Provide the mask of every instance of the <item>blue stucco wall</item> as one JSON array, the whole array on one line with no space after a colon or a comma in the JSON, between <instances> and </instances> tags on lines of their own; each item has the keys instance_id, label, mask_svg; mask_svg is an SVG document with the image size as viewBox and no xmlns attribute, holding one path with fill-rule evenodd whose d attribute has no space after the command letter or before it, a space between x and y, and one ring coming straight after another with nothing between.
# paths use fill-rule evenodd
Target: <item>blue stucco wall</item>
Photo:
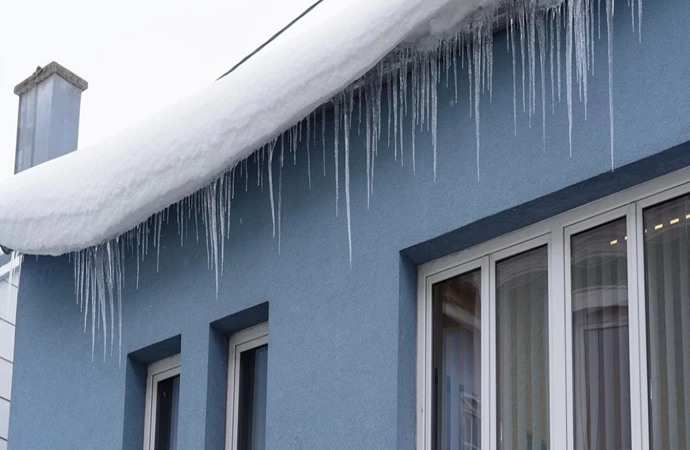
<instances>
[{"instance_id":1,"label":"blue stucco wall","mask_svg":"<svg viewBox=\"0 0 690 450\"><path fill-rule=\"evenodd\" d=\"M207 269L205 244L189 241L180 248L175 223L164 229L159 272L153 252L142 265L139 290L134 289L134 263L130 260L124 300L123 356L121 366L116 355L103 362L98 351L92 363L90 337L82 334L83 318L75 304L72 267L67 258L25 258L19 299L10 441L10 449L140 449L145 365L151 361L181 350L182 360L179 443L181 449L222 449L226 334L269 318L269 352L267 440L268 449L414 449L415 286L416 264L460 248L466 243L490 238L489 227L472 227L473 223L492 217L519 215L526 224L554 205L573 205L608 192L618 179L630 182L686 164L682 149L669 153L676 163L669 163L664 156L633 166L637 179L624 170L605 177L608 189L589 183L589 189L559 191L609 171L608 96L605 41L597 41L596 75L590 81L589 115L585 124L581 106L576 107L573 157L568 156L566 108L561 104L547 123L547 149L543 151L539 118L530 130L525 115L519 115L518 136L513 134L511 61L502 35L496 41L493 102L482 103L482 178L478 183L475 172L473 121L469 118L466 98L456 107L450 106L451 90L440 91L438 179L433 182L429 132L417 134L417 174L408 163L402 169L384 149L377 160L375 194L367 210L363 142L355 133L352 145L353 268L349 267L344 203L341 199L339 218L334 215L333 156L329 147L327 179L321 175L321 148L312 149L313 187L308 190L306 157L302 148L297 166L285 163L281 252L272 236L268 195L252 184L233 201L232 234L226 245L225 270L217 297L213 273ZM630 31L629 11L622 0L617 7L615 51L616 161L620 167L690 140L690 42L685 31L690 5L686 0L645 2L642 44ZM532 201L529 215L521 214L520 205ZM460 92L468 92L463 76ZM535 208L535 199L547 199Z\"/></svg>"}]
</instances>

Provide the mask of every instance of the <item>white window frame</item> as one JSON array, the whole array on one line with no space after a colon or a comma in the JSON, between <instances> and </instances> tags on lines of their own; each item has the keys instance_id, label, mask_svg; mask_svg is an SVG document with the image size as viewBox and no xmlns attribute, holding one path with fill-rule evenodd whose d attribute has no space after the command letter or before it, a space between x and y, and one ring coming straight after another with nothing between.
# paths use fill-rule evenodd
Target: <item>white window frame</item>
<instances>
[{"instance_id":1,"label":"white window frame","mask_svg":"<svg viewBox=\"0 0 690 450\"><path fill-rule=\"evenodd\" d=\"M547 244L548 254L549 305L548 318L549 394L550 448L573 450L573 429L572 320L570 292L570 239L573 235L620 218L626 218L627 235L629 327L632 450L649 450L649 432L645 299L642 216L644 209L690 193L690 168L684 168L519 230L419 266L417 278L416 450L431 450L433 393L432 386L432 297L434 284L481 267L482 349L481 399L486 408L482 408L482 450L497 450L496 371L495 265L498 261Z\"/></svg>"},{"instance_id":2,"label":"white window frame","mask_svg":"<svg viewBox=\"0 0 690 450\"><path fill-rule=\"evenodd\" d=\"M240 365L242 353L268 344L268 322L263 323L231 335L229 339L227 398L225 450L237 450L238 422L240 383Z\"/></svg>"},{"instance_id":3,"label":"white window frame","mask_svg":"<svg viewBox=\"0 0 690 450\"><path fill-rule=\"evenodd\" d=\"M156 362L148 366L148 371L146 387L145 406L144 441L143 446L143 450L154 450L155 446L155 438L157 407L158 387L158 383L171 378L180 374L180 353Z\"/></svg>"}]
</instances>

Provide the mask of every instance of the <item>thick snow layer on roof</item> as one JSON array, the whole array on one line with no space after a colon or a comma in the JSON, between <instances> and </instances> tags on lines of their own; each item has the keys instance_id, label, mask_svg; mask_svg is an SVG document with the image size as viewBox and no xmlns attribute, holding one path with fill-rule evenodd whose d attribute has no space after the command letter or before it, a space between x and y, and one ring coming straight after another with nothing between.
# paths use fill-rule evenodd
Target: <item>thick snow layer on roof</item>
<instances>
[{"instance_id":1,"label":"thick snow layer on roof","mask_svg":"<svg viewBox=\"0 0 690 450\"><path fill-rule=\"evenodd\" d=\"M330 0L322 3L277 39L230 74L191 97L97 146L80 150L13 176L0 184L0 244L23 253L56 255L97 245L122 234L168 206L197 191L360 77L400 43L405 42L422 46L448 32L480 8L495 5L498 0L353 0L345 2Z\"/></svg>"}]
</instances>

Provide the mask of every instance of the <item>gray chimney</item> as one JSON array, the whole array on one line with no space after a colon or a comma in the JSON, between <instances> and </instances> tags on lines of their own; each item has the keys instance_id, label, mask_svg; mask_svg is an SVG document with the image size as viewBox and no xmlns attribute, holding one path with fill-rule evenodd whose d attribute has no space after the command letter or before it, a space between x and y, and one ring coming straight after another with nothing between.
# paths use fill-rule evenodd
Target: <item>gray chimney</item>
<instances>
[{"instance_id":1,"label":"gray chimney","mask_svg":"<svg viewBox=\"0 0 690 450\"><path fill-rule=\"evenodd\" d=\"M70 152L77 149L81 93L88 88L88 83L56 62L52 62L43 68L38 67L34 73L15 87L14 92L20 97L17 130L15 173L19 172Z\"/></svg>"}]
</instances>

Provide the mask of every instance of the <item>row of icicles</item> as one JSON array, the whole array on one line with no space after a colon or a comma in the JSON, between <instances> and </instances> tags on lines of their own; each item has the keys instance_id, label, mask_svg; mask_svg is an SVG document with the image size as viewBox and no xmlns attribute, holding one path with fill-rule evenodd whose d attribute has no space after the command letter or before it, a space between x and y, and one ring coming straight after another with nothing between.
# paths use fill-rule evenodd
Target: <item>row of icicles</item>
<instances>
[{"instance_id":1,"label":"row of icicles","mask_svg":"<svg viewBox=\"0 0 690 450\"><path fill-rule=\"evenodd\" d=\"M154 249L159 266L161 229L174 210L181 246L191 233L197 241L202 233L206 243L209 269L215 272L216 294L224 264L225 242L230 232L231 205L239 184L247 191L250 182L268 188L273 230L280 252L282 205L282 172L287 152L292 153L293 165L297 160L298 146L306 142L309 188L312 181L311 149L320 146L323 154L323 177L326 173L326 107L333 105L335 208L339 213L341 170L344 178L349 260L352 266L352 240L350 206L350 135L354 128L365 135L367 199L367 208L374 190L375 162L383 144L403 166L407 160L416 169L415 131L425 129L431 131L434 181L436 176L438 85L452 86L457 105L460 73L465 69L469 85L469 112L475 123L477 180L480 176L480 101L482 97L492 98L494 32L499 22L506 25L508 51L512 57L514 131L517 135L517 114L520 107L528 115L530 127L540 108L544 146L546 142L547 90L551 92L550 113L564 96L567 108L569 147L572 156L573 99L576 94L587 112L588 77L594 70L594 41L601 38L602 23L607 27L611 169L614 165L612 42L614 5L612 0L573 0L543 8L531 0L511 0L507 6L491 13L474 17L468 31L440 41L435 49L424 51L409 47L398 48L365 75L312 113L205 187L111 241L73 253L76 301L84 315L84 331L90 328L92 339L92 358L97 339L102 340L104 357L114 351L116 335L121 358L122 340L122 291L125 284L125 260L128 253L136 259L136 284L138 288L140 263ZM628 0L632 13L633 29L641 33L642 0ZM403 125L412 123L410 143L404 141ZM249 163L256 164L256 179L250 180ZM342 130L344 168L339 168Z\"/></svg>"}]
</instances>

